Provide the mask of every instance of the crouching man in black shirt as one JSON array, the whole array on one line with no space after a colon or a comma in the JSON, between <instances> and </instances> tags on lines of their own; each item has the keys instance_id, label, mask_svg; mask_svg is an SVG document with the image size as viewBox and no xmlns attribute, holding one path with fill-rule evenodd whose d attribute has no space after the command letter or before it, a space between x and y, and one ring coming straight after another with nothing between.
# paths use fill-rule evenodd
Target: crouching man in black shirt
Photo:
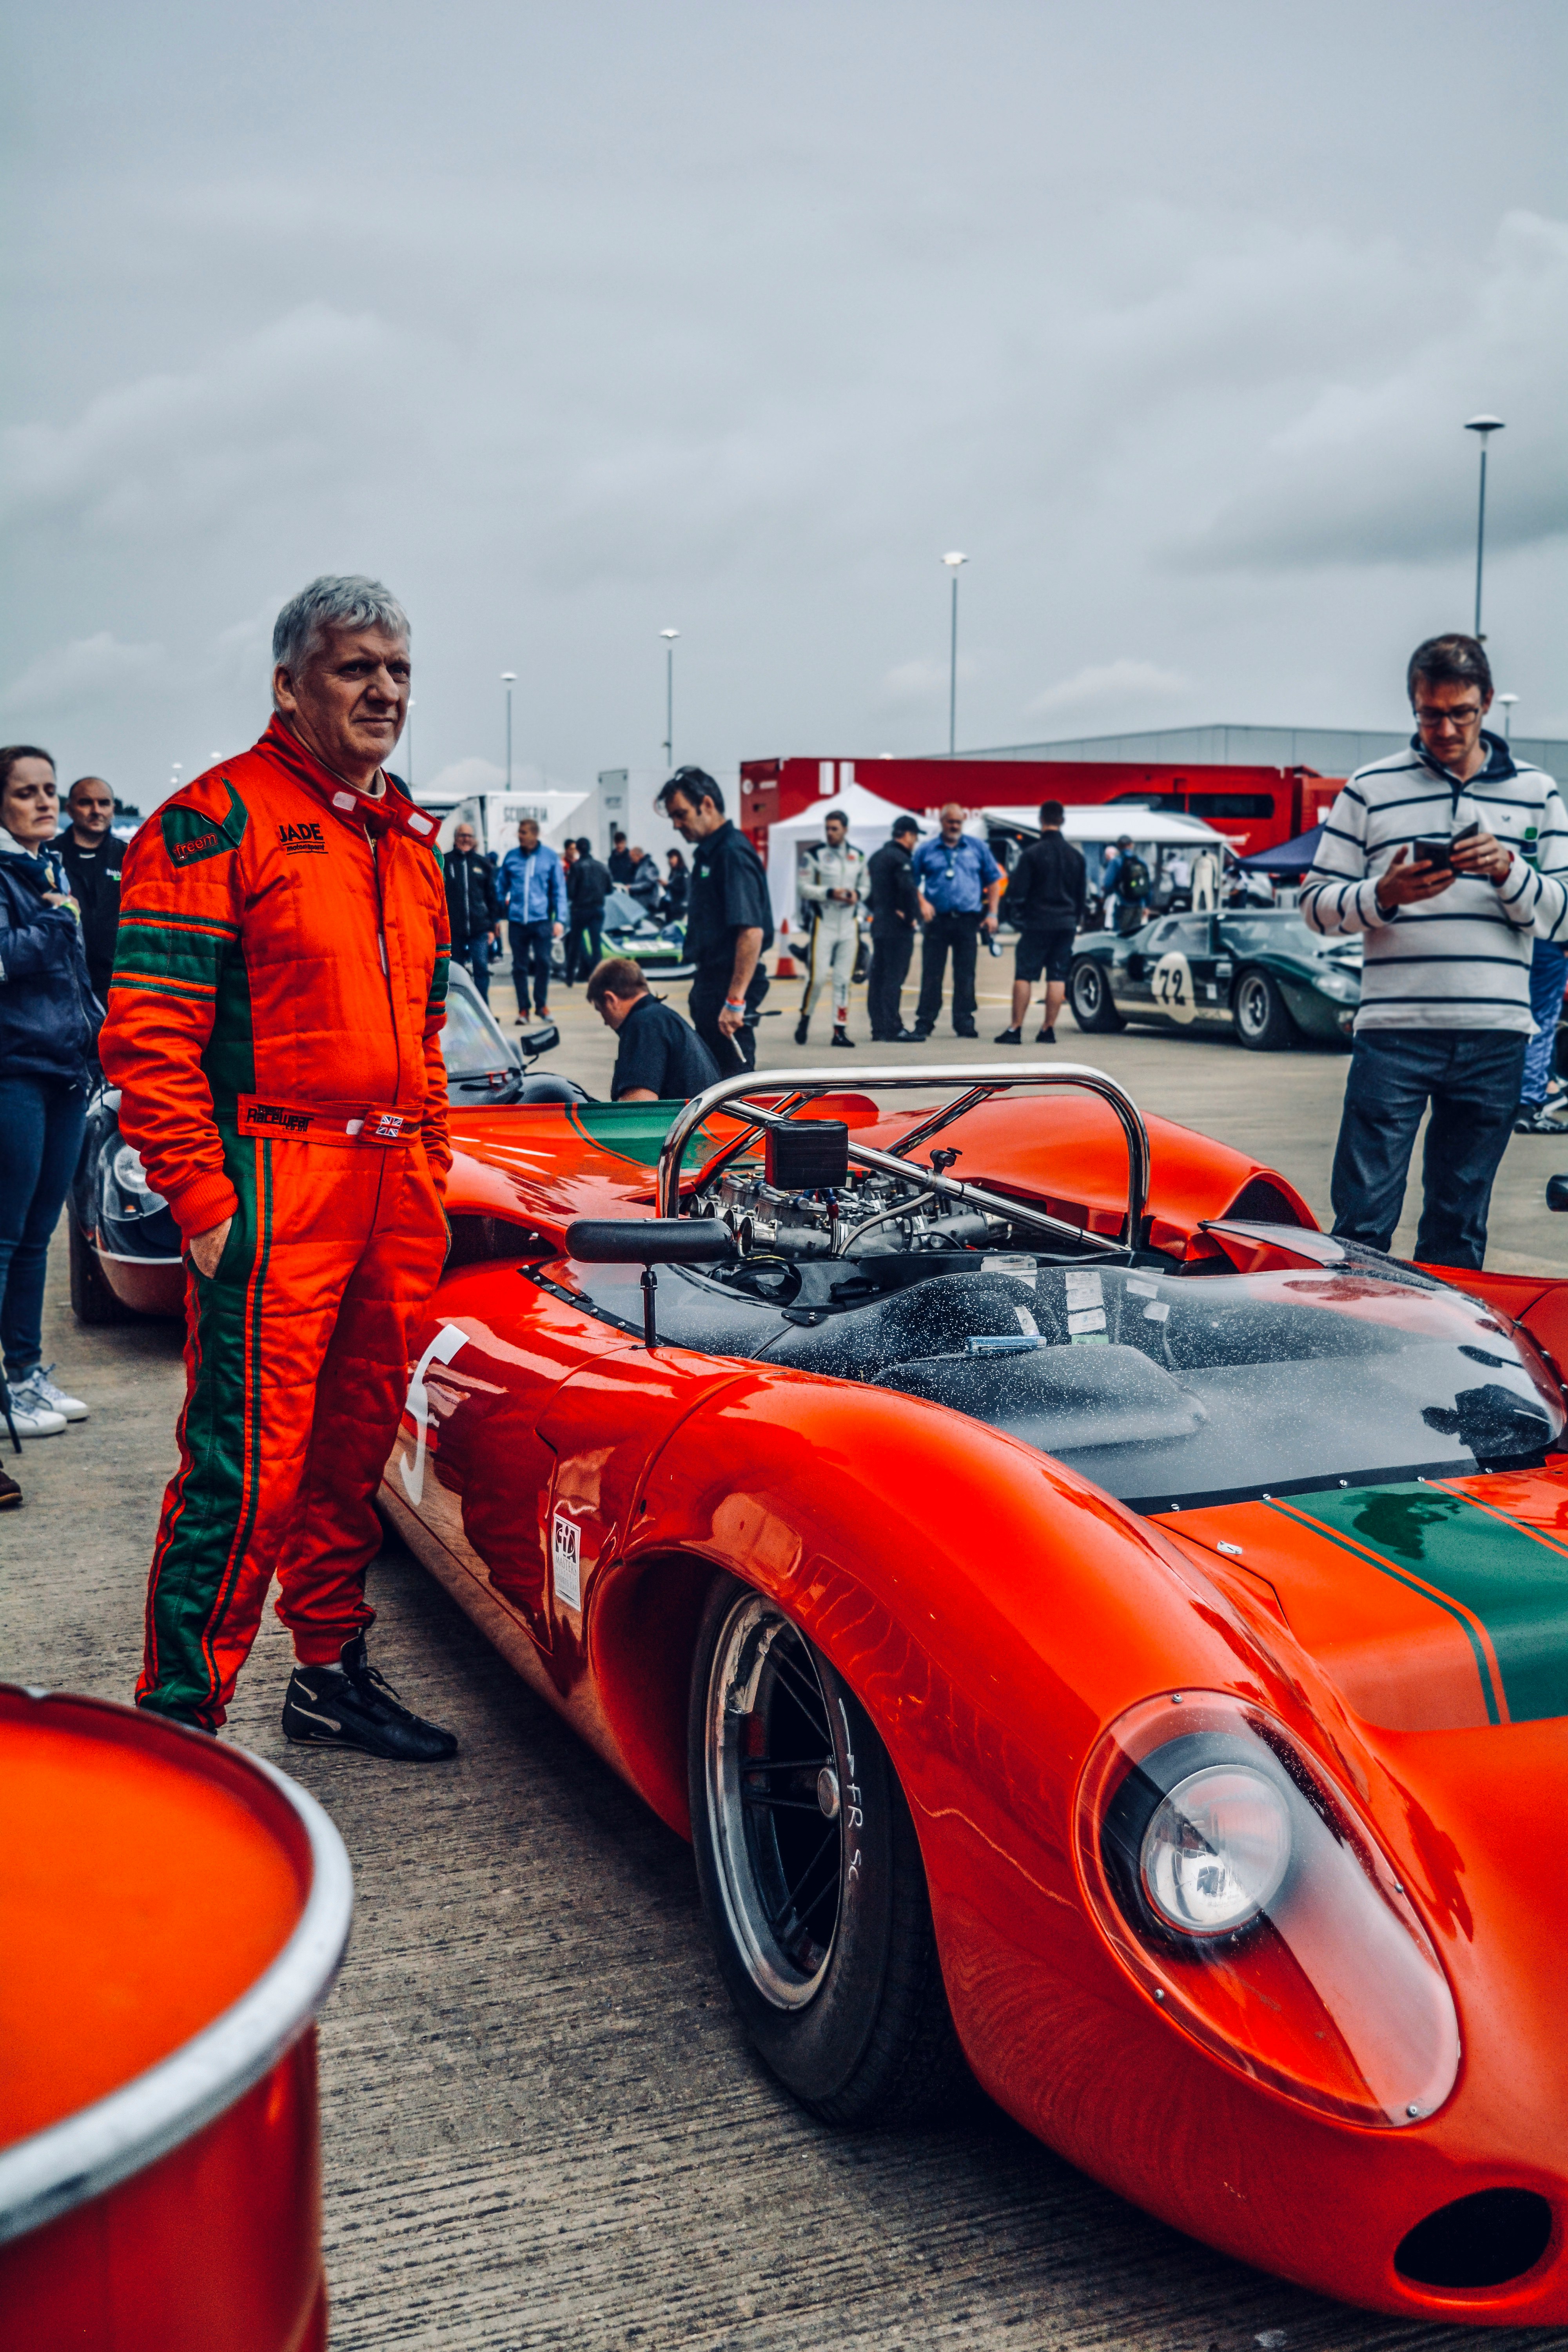
<instances>
[{"instance_id":1,"label":"crouching man in black shirt","mask_svg":"<svg viewBox=\"0 0 1568 2352\"><path fill-rule=\"evenodd\" d=\"M698 767L684 767L669 779L658 797L674 826L695 849L684 950L696 968L689 1004L692 1024L725 1077L755 1067L755 1013L770 984L761 959L774 937L765 871L752 845L724 814L722 792L712 777Z\"/></svg>"},{"instance_id":2,"label":"crouching man in black shirt","mask_svg":"<svg viewBox=\"0 0 1568 2352\"><path fill-rule=\"evenodd\" d=\"M652 997L638 965L628 958L611 958L598 964L588 982L587 999L620 1041L612 1083L613 1101L688 1100L718 1082L719 1071L711 1053L691 1028L669 1005Z\"/></svg>"}]
</instances>

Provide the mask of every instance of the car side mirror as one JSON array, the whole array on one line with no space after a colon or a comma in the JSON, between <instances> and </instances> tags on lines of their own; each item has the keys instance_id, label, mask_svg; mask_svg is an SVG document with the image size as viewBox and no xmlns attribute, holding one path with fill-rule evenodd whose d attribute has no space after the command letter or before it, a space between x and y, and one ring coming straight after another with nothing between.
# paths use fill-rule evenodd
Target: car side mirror
<instances>
[{"instance_id":1,"label":"car side mirror","mask_svg":"<svg viewBox=\"0 0 1568 2352\"><path fill-rule=\"evenodd\" d=\"M554 1049L560 1043L560 1031L554 1022L542 1022L525 1029L515 1042L518 1051L526 1061L536 1058Z\"/></svg>"},{"instance_id":2,"label":"car side mirror","mask_svg":"<svg viewBox=\"0 0 1568 2352\"><path fill-rule=\"evenodd\" d=\"M569 1255L582 1263L642 1264L645 1346L651 1349L657 1343L655 1264L704 1264L730 1258L737 1254L736 1239L729 1228L716 1220L673 1218L577 1219L566 1227L565 1243Z\"/></svg>"}]
</instances>

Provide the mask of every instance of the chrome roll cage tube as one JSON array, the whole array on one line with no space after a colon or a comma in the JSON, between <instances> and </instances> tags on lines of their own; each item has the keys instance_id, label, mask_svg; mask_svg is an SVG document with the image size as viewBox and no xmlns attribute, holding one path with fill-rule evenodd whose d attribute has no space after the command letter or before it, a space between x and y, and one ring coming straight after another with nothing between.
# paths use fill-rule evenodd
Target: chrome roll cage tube
<instances>
[{"instance_id":1,"label":"chrome roll cage tube","mask_svg":"<svg viewBox=\"0 0 1568 2352\"><path fill-rule=\"evenodd\" d=\"M867 1087L905 1091L945 1087L959 1089L953 1100L918 1121L894 1153L848 1139L849 1161L870 1171L917 1181L929 1192L956 1203L1083 1243L1093 1241L1107 1256L1129 1254L1140 1246L1150 1182L1150 1150L1146 1129L1134 1102L1110 1076L1089 1066L1057 1063L995 1066L871 1066L852 1071L815 1069L740 1074L722 1080L689 1102L676 1117L660 1151L657 1174L657 1213L662 1217L679 1216L681 1160L689 1139L710 1115L722 1109L747 1121L746 1129L703 1171L710 1179L748 1146L753 1133L787 1124L792 1112L818 1097ZM998 1094L1024 1087L1064 1087L1094 1094L1109 1104L1122 1128L1129 1162L1126 1240L1108 1243L1048 1213L910 1160L909 1153L970 1109ZM783 1100L771 1108L744 1098L759 1087L777 1089Z\"/></svg>"}]
</instances>

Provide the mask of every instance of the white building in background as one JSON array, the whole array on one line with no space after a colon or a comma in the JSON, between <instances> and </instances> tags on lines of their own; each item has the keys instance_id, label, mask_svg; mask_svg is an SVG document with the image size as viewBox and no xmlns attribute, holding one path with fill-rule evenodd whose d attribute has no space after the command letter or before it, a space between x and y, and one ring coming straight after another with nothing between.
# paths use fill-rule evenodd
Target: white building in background
<instances>
[{"instance_id":1,"label":"white building in background","mask_svg":"<svg viewBox=\"0 0 1568 2352\"><path fill-rule=\"evenodd\" d=\"M509 790L485 782L469 783L461 772L482 763L464 761L444 780L439 776L415 793L419 804L442 816L438 845L448 849L458 822L472 824L483 848L501 856L515 845L518 822L531 817L540 824L542 837L558 851L568 838L589 837L599 858L607 858L614 832L626 831L629 844L644 848L663 866L668 850L686 847L654 801L667 776L663 769L615 769L600 772L595 786L576 789L546 783L521 783ZM719 778L725 793L727 813L736 814L741 798L738 773Z\"/></svg>"}]
</instances>

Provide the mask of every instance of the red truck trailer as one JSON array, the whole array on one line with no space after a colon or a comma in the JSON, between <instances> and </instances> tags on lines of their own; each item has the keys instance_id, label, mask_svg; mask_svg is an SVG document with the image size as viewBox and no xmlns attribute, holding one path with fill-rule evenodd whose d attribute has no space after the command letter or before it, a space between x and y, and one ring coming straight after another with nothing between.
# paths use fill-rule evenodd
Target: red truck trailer
<instances>
[{"instance_id":1,"label":"red truck trailer","mask_svg":"<svg viewBox=\"0 0 1568 2352\"><path fill-rule=\"evenodd\" d=\"M970 807L1035 809L1053 798L1069 806L1121 803L1203 817L1244 857L1291 839L1326 816L1343 779L1323 778L1310 769L1141 762L791 757L745 761L741 768L741 824L765 858L770 826L856 783L886 800L891 808L926 816L952 799Z\"/></svg>"}]
</instances>

